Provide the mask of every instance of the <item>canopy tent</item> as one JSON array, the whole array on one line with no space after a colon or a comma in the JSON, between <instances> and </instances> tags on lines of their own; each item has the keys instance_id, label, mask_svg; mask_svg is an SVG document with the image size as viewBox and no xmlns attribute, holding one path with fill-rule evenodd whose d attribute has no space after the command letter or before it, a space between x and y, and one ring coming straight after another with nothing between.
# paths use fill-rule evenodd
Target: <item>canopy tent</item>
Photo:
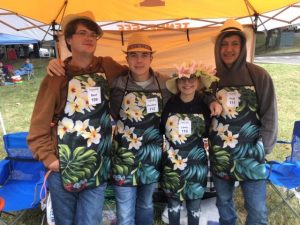
<instances>
[{"instance_id":1,"label":"canopy tent","mask_svg":"<svg viewBox=\"0 0 300 225\"><path fill-rule=\"evenodd\" d=\"M25 37L18 36L7 34L0 33L0 45L7 45L24 44L29 44L38 43L38 40Z\"/></svg>"},{"instance_id":2,"label":"canopy tent","mask_svg":"<svg viewBox=\"0 0 300 225\"><path fill-rule=\"evenodd\" d=\"M300 5L299 0L225 0L217 0L213 1L209 0L124 0L86 0L82 5L82 1L60 0L25 0L21 1L1 0L0 13L0 29L6 33L22 32L27 36L37 38L40 40L50 40L52 33L51 29L56 29L55 24L60 24L63 16L70 13L75 13L88 10L92 10L104 30L118 30L122 31L142 29L148 29L150 24L150 29L159 29L163 28L172 29L182 28L187 29L195 27L209 27L221 24L227 18L235 18L244 24L253 24L259 30L265 30L300 22Z\"/></svg>"},{"instance_id":3,"label":"canopy tent","mask_svg":"<svg viewBox=\"0 0 300 225\"><path fill-rule=\"evenodd\" d=\"M60 0L53 1L49 0L25 0L21 1L1 0L2 16L0 10L0 24L8 26L12 30L19 30L23 32L38 32L44 34L38 38L49 40L53 31L55 39L61 39L58 43L60 55L63 60L69 54L59 33L60 24L64 15L90 10L95 14L96 19L104 31L104 36L100 39L96 55L109 55L121 63L125 63L124 55L121 51L130 33L140 30L147 32L153 42L154 47L157 51L153 63L154 68L159 68L165 70L174 67L174 63L191 60L199 60L213 64L213 43L210 38L215 35L218 26L228 18L235 18L243 24L247 25L249 36L247 44L248 52L248 61L253 60L255 41L255 31L269 29L300 22L300 0L229 0L225 1L221 0L167 0L94 0L87 0L82 5L82 1ZM18 23L10 23L14 17L20 18ZM20 21L23 21L23 25L17 28L13 26L20 26Z\"/></svg>"},{"instance_id":4,"label":"canopy tent","mask_svg":"<svg viewBox=\"0 0 300 225\"><path fill-rule=\"evenodd\" d=\"M26 37L19 36L7 34L0 33L0 59L5 58L11 59L15 59L17 58L16 51L11 48L6 49L8 45L19 45L24 44L28 45L29 44L33 44L38 43L38 40Z\"/></svg>"}]
</instances>

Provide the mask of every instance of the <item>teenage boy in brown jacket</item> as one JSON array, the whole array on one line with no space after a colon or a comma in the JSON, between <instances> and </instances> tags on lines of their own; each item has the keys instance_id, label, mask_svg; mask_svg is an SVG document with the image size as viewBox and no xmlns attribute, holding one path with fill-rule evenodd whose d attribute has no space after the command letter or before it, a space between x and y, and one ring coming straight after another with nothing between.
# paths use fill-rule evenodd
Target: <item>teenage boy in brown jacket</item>
<instances>
[{"instance_id":1,"label":"teenage boy in brown jacket","mask_svg":"<svg viewBox=\"0 0 300 225\"><path fill-rule=\"evenodd\" d=\"M84 12L74 15L68 15L63 19L62 28L68 49L72 52L72 56L64 61L66 72L66 76L45 77L40 87L32 116L28 139L28 143L36 158L42 161L48 170L52 171L48 179L49 188L51 195L55 220L56 225L72 225L76 224L97 225L101 223L104 198L104 192L109 174L110 163L111 139L112 130L108 102L110 90L107 78L112 78L127 71L126 67L122 67L110 58L106 57L95 57L94 53L96 49L97 40L102 36L103 32L96 22L91 12Z\"/></svg>"}]
</instances>

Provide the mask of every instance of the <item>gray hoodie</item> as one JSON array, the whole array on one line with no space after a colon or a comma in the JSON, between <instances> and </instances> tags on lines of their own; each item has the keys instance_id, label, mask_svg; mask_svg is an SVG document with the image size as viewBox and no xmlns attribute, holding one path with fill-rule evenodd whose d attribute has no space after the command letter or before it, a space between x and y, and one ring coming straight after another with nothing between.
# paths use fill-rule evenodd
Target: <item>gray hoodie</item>
<instances>
[{"instance_id":1,"label":"gray hoodie","mask_svg":"<svg viewBox=\"0 0 300 225\"><path fill-rule=\"evenodd\" d=\"M237 31L231 31L227 32L224 32L219 35L216 40L215 49L215 59L216 63L217 75L220 79L218 86L220 87L229 86L250 86L254 85L256 90L257 98L258 105L259 109L258 113L260 117L261 123L260 135L262 138L266 154L270 153L276 144L278 128L278 124L277 105L274 86L271 78L267 71L260 67L254 64L246 62L247 51L246 50L246 39L244 33ZM241 48L240 55L236 62L229 68L225 65L221 58L220 51L221 43L224 38L236 34L241 37Z\"/></svg>"}]
</instances>

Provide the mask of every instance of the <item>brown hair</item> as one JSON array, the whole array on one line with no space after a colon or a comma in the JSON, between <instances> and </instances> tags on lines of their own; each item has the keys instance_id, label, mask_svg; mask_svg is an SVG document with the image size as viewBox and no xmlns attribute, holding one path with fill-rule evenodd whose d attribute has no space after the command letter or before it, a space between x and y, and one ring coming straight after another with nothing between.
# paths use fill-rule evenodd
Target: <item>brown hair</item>
<instances>
[{"instance_id":1,"label":"brown hair","mask_svg":"<svg viewBox=\"0 0 300 225\"><path fill-rule=\"evenodd\" d=\"M98 24L90 20L86 19L79 18L81 19L76 19L67 24L65 29L64 32L65 41L68 49L71 53L71 47L67 42L67 40L71 38L76 32L78 25L82 25L89 29L90 30L94 32L98 35L102 34L101 33L101 29L98 25Z\"/></svg>"}]
</instances>

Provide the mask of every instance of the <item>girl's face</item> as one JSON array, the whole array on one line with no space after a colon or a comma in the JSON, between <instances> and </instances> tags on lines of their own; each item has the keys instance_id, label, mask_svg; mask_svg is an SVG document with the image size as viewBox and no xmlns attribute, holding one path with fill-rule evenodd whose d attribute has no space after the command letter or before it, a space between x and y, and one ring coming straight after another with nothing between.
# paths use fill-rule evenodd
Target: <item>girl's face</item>
<instances>
[{"instance_id":1,"label":"girl's face","mask_svg":"<svg viewBox=\"0 0 300 225\"><path fill-rule=\"evenodd\" d=\"M181 78L177 80L177 86L180 93L180 94L185 96L194 95L197 90L199 86L199 81L197 77L193 77L189 78Z\"/></svg>"}]
</instances>

